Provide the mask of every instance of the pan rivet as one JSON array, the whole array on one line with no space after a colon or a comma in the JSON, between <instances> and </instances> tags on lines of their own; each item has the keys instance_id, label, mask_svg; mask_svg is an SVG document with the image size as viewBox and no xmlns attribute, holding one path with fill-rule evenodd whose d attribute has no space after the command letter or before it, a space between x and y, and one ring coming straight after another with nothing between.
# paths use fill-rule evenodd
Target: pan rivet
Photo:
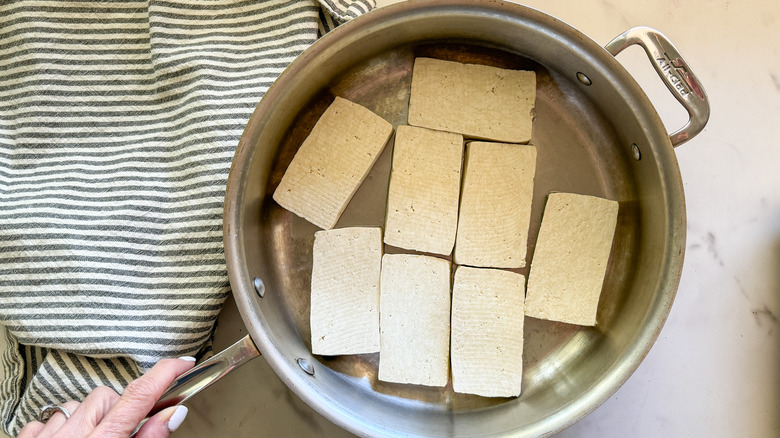
<instances>
[{"instance_id":1,"label":"pan rivet","mask_svg":"<svg viewBox=\"0 0 780 438\"><path fill-rule=\"evenodd\" d=\"M631 146L632 154L634 159L638 161L641 159L641 153L639 148L636 143L632 143Z\"/></svg>"},{"instance_id":2,"label":"pan rivet","mask_svg":"<svg viewBox=\"0 0 780 438\"><path fill-rule=\"evenodd\" d=\"M583 84L587 86L591 86L592 82L588 76L581 72L578 72L576 75L578 80Z\"/></svg>"},{"instance_id":3,"label":"pan rivet","mask_svg":"<svg viewBox=\"0 0 780 438\"><path fill-rule=\"evenodd\" d=\"M315 372L313 367L309 361L303 358L299 358L298 357L297 362L300 368L305 372L310 375L314 375Z\"/></svg>"},{"instance_id":4,"label":"pan rivet","mask_svg":"<svg viewBox=\"0 0 780 438\"><path fill-rule=\"evenodd\" d=\"M265 288L264 283L259 277L255 277L253 280L253 284L256 291L260 298L263 298L265 293Z\"/></svg>"}]
</instances>

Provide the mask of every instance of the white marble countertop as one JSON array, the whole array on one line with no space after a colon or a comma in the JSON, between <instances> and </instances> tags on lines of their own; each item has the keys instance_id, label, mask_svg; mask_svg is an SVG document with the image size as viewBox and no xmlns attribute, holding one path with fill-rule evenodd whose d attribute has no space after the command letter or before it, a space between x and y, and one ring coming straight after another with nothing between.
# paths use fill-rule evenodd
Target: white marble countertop
<instances>
[{"instance_id":1,"label":"white marble countertop","mask_svg":"<svg viewBox=\"0 0 780 438\"><path fill-rule=\"evenodd\" d=\"M780 208L780 2L773 0L734 2L727 0L663 0L634 2L535 0L523 3L560 18L603 45L630 27L644 25L656 28L672 40L700 78L711 100L712 115L704 132L676 150L684 184L687 205L688 237L684 268L676 300L660 337L638 370L616 394L589 416L557 436L562 437L780 437ZM302 404L275 376L263 359L256 360L190 401L190 415L175 437L233 436L251 437L350 436ZM671 131L684 123L683 111L657 79L647 59L638 49L618 56L643 86ZM244 329L231 302L227 303L215 345L216 349L238 338Z\"/></svg>"}]
</instances>

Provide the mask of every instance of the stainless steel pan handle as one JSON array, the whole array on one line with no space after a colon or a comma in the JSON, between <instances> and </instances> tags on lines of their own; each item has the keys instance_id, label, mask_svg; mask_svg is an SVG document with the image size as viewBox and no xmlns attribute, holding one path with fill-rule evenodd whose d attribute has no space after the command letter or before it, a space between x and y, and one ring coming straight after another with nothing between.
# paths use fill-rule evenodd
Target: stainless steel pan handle
<instances>
[{"instance_id":1,"label":"stainless steel pan handle","mask_svg":"<svg viewBox=\"0 0 780 438\"><path fill-rule=\"evenodd\" d=\"M688 64L667 37L655 30L647 27L638 27L629 30L618 36L605 46L606 50L615 56L631 45L638 44L643 48L653 64L655 69L667 87L687 111L690 119L684 127L670 135L671 144L676 147L689 140L701 132L709 119L710 107L706 93Z\"/></svg>"},{"instance_id":2,"label":"stainless steel pan handle","mask_svg":"<svg viewBox=\"0 0 780 438\"><path fill-rule=\"evenodd\" d=\"M133 436L151 416L168 407L180 404L217 381L241 365L261 355L259 351L248 334L239 341L178 377L155 404L147 416L138 426L131 436Z\"/></svg>"}]
</instances>

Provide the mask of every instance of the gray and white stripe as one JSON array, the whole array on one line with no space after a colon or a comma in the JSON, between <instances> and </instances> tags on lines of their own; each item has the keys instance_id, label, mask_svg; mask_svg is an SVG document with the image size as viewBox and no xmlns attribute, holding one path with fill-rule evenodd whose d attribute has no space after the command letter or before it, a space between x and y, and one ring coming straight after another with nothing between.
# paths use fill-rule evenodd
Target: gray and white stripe
<instances>
[{"instance_id":1,"label":"gray and white stripe","mask_svg":"<svg viewBox=\"0 0 780 438\"><path fill-rule=\"evenodd\" d=\"M119 390L162 357L202 354L209 349L214 323L229 290L222 244L222 206L227 175L237 142L253 110L272 82L300 52L337 24L371 10L374 0L358 0L102 1L20 0L0 3L0 313L4 346L1 352L0 409L6 430L13 433L36 414L42 404L82 398L96 385L107 385Z\"/></svg>"}]
</instances>

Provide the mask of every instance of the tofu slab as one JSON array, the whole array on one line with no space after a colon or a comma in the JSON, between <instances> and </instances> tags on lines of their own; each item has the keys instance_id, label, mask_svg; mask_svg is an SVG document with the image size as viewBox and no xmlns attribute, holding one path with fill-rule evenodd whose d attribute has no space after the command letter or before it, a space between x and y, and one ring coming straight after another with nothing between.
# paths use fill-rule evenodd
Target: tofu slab
<instances>
[{"instance_id":1,"label":"tofu slab","mask_svg":"<svg viewBox=\"0 0 780 438\"><path fill-rule=\"evenodd\" d=\"M533 186L536 164L536 148L532 146L478 142L472 142L467 145L457 235L454 256L455 264L479 267L516 268L524 267L533 193Z\"/></svg>"},{"instance_id":2,"label":"tofu slab","mask_svg":"<svg viewBox=\"0 0 780 438\"><path fill-rule=\"evenodd\" d=\"M455 392L476 394L487 397L508 397L517 396L521 393L524 315L523 305L526 279L520 274L502 270L466 267L460 266L455 273L453 287L451 333L451 355L453 386Z\"/></svg>"},{"instance_id":3,"label":"tofu slab","mask_svg":"<svg viewBox=\"0 0 780 438\"><path fill-rule=\"evenodd\" d=\"M382 252L381 228L344 228L317 232L314 239L311 290L311 341L313 354L332 355L373 353L379 351L379 287Z\"/></svg>"},{"instance_id":4,"label":"tofu slab","mask_svg":"<svg viewBox=\"0 0 780 438\"><path fill-rule=\"evenodd\" d=\"M447 384L449 372L450 304L450 261L428 256L400 254L385 254L382 261L380 305L380 356L378 378L383 381L441 387Z\"/></svg>"},{"instance_id":5,"label":"tofu slab","mask_svg":"<svg viewBox=\"0 0 780 438\"><path fill-rule=\"evenodd\" d=\"M388 196L384 243L401 248L449 256L453 249L457 227L461 169L463 153L463 139L462 135L408 126L398 126L396 134Z\"/></svg>"},{"instance_id":6,"label":"tofu slab","mask_svg":"<svg viewBox=\"0 0 780 438\"><path fill-rule=\"evenodd\" d=\"M279 205L323 229L333 228L352 197L379 156L393 131L392 125L366 108L338 96L321 117L297 152L272 197Z\"/></svg>"},{"instance_id":7,"label":"tofu slab","mask_svg":"<svg viewBox=\"0 0 780 438\"><path fill-rule=\"evenodd\" d=\"M474 138L514 143L527 143L531 136L536 94L536 72L504 69L494 67L417 57L413 69L408 124L439 130L459 133Z\"/></svg>"},{"instance_id":8,"label":"tofu slab","mask_svg":"<svg viewBox=\"0 0 780 438\"><path fill-rule=\"evenodd\" d=\"M598 305L616 226L619 206L616 201L590 196L566 193L554 193L549 195L544 212L533 260L530 268L526 304L526 314L533 317L587 326L595 326Z\"/></svg>"}]
</instances>

